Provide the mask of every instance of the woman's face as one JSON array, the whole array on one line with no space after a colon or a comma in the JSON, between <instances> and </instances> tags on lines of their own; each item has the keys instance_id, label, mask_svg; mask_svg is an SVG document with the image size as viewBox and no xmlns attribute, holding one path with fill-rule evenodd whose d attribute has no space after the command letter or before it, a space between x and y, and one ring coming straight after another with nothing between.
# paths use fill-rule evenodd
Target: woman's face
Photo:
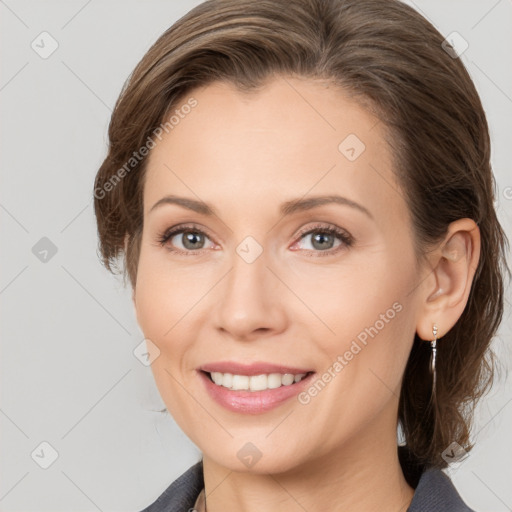
<instances>
[{"instance_id":1,"label":"woman's face","mask_svg":"<svg viewBox=\"0 0 512 512\"><path fill-rule=\"evenodd\" d=\"M195 107L181 109L170 129L150 152L144 189L144 227L134 298L138 321L145 337L160 350L151 367L162 398L178 425L210 460L233 470L276 473L338 453L347 455L376 450L384 438L396 443L396 416L401 379L414 336L419 308L415 289L419 282L409 211L392 172L392 161L381 124L338 89L318 81L280 78L247 95L222 82L194 91L184 101ZM189 208L166 199L172 196L188 201ZM218 372L216 385L202 369ZM175 227L184 230L165 237ZM233 385L250 390L229 389Z\"/></svg>"}]
</instances>

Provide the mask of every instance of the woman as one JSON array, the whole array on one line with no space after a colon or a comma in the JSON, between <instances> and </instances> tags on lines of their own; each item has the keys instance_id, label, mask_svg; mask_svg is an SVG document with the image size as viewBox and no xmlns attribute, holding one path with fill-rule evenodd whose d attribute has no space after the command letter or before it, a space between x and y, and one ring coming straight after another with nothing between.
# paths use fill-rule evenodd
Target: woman
<instances>
[{"instance_id":1,"label":"woman","mask_svg":"<svg viewBox=\"0 0 512 512\"><path fill-rule=\"evenodd\" d=\"M197 509L212 512L224 510L470 511L441 469L462 459L470 449L471 408L492 382L492 361L489 345L502 318L505 236L495 214L488 127L478 94L455 50L447 51L443 36L414 10L395 0L296 0L290 1L211 0L196 7L164 33L139 63L116 104L109 130L109 151L95 181L95 205L103 262L112 271L117 257L124 255L138 322L145 336L155 382L171 415L204 456L167 489L145 512Z\"/></svg>"}]
</instances>

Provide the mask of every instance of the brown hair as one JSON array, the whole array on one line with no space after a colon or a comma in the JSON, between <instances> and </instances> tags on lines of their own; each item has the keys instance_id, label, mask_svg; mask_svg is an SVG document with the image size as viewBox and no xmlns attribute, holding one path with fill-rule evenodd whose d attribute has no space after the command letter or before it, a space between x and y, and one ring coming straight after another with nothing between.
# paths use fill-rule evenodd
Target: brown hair
<instances>
[{"instance_id":1,"label":"brown hair","mask_svg":"<svg viewBox=\"0 0 512 512\"><path fill-rule=\"evenodd\" d=\"M126 162L153 137L155 129L169 118L172 108L196 87L219 81L229 81L245 92L261 86L274 75L328 79L379 117L386 128L386 137L393 154L396 174L413 217L416 251L420 260L431 245L445 236L449 223L460 218L472 218L481 232L481 254L466 308L458 321L438 345L437 401L430 405L431 378L428 372L430 346L416 336L402 382L398 417L411 459L419 465L447 467L441 453L454 441L469 451L469 432L475 403L491 385L495 360L489 345L501 321L503 311L504 277L507 240L497 218L493 203L496 186L490 164L490 141L486 119L479 96L461 60L450 55L442 48L443 36L415 10L396 0L258 0L209 0L197 6L166 31L147 52L126 83L115 106L109 129L109 151L95 179L95 206L102 259L108 270L115 271L118 256L125 254L124 274L135 287L143 219L142 197L146 156L126 169Z\"/></svg>"}]
</instances>

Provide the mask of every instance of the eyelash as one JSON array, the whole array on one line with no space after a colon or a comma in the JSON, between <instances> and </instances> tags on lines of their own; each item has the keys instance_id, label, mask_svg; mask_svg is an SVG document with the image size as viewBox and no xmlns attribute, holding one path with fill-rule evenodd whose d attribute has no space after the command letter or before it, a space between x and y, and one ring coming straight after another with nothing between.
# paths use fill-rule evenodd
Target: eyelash
<instances>
[{"instance_id":1,"label":"eyelash","mask_svg":"<svg viewBox=\"0 0 512 512\"><path fill-rule=\"evenodd\" d=\"M353 237L345 231L334 226L328 226L320 224L299 233L297 242L307 235L315 233L327 234L332 235L341 240L342 244L335 248L323 251L306 249L306 253L312 253L317 257L332 255L344 249L352 246L354 242ZM158 235L158 243L163 247L171 239L176 235L181 233L188 232L204 235L210 238L206 232L193 223L189 225L179 225L164 232ZM205 249L182 251L184 250L168 247L170 251L186 255L194 255Z\"/></svg>"}]
</instances>

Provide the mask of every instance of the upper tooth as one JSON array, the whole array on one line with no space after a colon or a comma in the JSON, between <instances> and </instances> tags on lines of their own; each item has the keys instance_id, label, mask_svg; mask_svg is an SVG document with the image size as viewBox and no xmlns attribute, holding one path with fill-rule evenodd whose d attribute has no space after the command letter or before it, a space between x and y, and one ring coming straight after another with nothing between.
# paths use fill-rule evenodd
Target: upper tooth
<instances>
[{"instance_id":1,"label":"upper tooth","mask_svg":"<svg viewBox=\"0 0 512 512\"><path fill-rule=\"evenodd\" d=\"M223 383L223 374L219 372L211 372L211 377L215 384L220 385Z\"/></svg>"},{"instance_id":2,"label":"upper tooth","mask_svg":"<svg viewBox=\"0 0 512 512\"><path fill-rule=\"evenodd\" d=\"M293 383L294 381L294 375L292 374L284 374L282 378L282 384L285 385L289 385Z\"/></svg>"},{"instance_id":3,"label":"upper tooth","mask_svg":"<svg viewBox=\"0 0 512 512\"><path fill-rule=\"evenodd\" d=\"M267 383L268 379L266 375L262 374L262 375L255 376L251 376L249 380L249 389L252 391L256 391L263 390L267 388Z\"/></svg>"},{"instance_id":4,"label":"upper tooth","mask_svg":"<svg viewBox=\"0 0 512 512\"><path fill-rule=\"evenodd\" d=\"M243 390L258 391L268 389L274 389L284 385L290 385L301 380L307 374L281 374L277 373L254 375L256 376L236 375L228 373L215 372L211 372L211 377L215 384L234 390Z\"/></svg>"},{"instance_id":5,"label":"upper tooth","mask_svg":"<svg viewBox=\"0 0 512 512\"><path fill-rule=\"evenodd\" d=\"M281 374L275 373L271 374L269 374L267 378L267 387L271 389L277 388L281 386L282 384L282 378Z\"/></svg>"},{"instance_id":6,"label":"upper tooth","mask_svg":"<svg viewBox=\"0 0 512 512\"><path fill-rule=\"evenodd\" d=\"M218 373L219 377L220 376L218 384L221 385L231 388L233 383L233 375L229 373L227 373L223 375L222 373Z\"/></svg>"},{"instance_id":7,"label":"upper tooth","mask_svg":"<svg viewBox=\"0 0 512 512\"><path fill-rule=\"evenodd\" d=\"M245 390L249 389L249 376L241 375L233 375L232 384L232 388L234 389L241 390ZM224 382L219 383L222 385L223 383Z\"/></svg>"}]
</instances>

